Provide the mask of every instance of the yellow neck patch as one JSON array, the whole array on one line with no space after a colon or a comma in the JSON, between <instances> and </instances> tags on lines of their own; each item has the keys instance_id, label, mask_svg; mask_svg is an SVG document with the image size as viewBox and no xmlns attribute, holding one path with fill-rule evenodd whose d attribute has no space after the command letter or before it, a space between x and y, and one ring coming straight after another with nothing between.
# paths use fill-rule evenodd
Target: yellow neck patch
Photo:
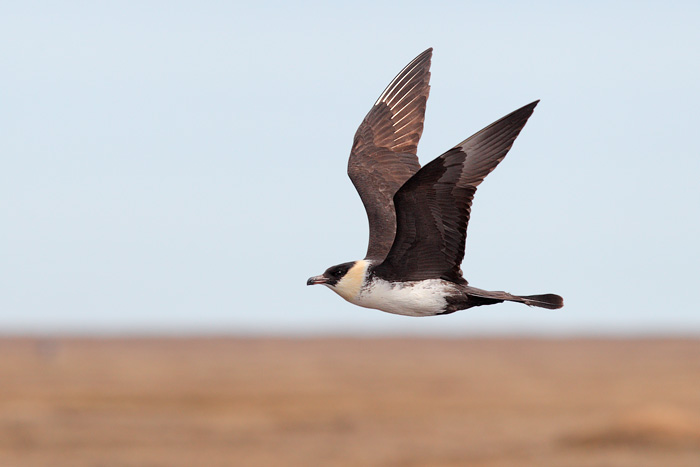
<instances>
[{"instance_id":1,"label":"yellow neck patch","mask_svg":"<svg viewBox=\"0 0 700 467\"><path fill-rule=\"evenodd\" d=\"M358 295L361 289L369 263L364 260L360 260L355 262L355 263L335 286L333 290L346 300L352 302Z\"/></svg>"}]
</instances>

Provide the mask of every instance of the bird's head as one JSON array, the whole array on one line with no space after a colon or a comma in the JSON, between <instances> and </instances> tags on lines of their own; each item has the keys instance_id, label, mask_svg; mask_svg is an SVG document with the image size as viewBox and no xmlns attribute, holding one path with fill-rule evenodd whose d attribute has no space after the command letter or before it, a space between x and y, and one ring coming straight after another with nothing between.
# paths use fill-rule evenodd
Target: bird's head
<instances>
[{"instance_id":1,"label":"bird's head","mask_svg":"<svg viewBox=\"0 0 700 467\"><path fill-rule=\"evenodd\" d=\"M351 300L356 297L360 290L365 278L365 274L369 263L364 260L356 261L339 264L328 268L323 274L311 277L307 280L307 285L323 284L347 300Z\"/></svg>"}]
</instances>

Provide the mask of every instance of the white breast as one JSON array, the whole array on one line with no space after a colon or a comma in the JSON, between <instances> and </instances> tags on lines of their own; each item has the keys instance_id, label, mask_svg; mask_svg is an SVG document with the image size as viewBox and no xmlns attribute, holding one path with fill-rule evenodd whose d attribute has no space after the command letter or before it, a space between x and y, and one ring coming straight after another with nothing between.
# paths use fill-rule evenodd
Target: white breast
<instances>
[{"instance_id":1,"label":"white breast","mask_svg":"<svg viewBox=\"0 0 700 467\"><path fill-rule=\"evenodd\" d=\"M448 282L438 279L400 283L391 283L375 277L370 283L365 285L356 297L347 301L363 307L378 309L389 313L412 316L431 316L443 312L446 305L445 294L455 293L454 286Z\"/></svg>"}]
</instances>

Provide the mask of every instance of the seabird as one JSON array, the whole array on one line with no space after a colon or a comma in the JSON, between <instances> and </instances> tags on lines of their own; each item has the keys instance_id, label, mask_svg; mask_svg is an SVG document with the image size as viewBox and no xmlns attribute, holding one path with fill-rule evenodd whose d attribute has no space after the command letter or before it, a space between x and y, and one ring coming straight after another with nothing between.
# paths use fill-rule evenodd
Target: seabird
<instances>
[{"instance_id":1,"label":"seabird","mask_svg":"<svg viewBox=\"0 0 700 467\"><path fill-rule=\"evenodd\" d=\"M308 278L307 285L323 284L351 303L396 314L412 316L429 316L452 313L459 310L509 301L551 309L562 308L563 298L554 294L520 296L501 291L487 291L470 286L463 277L460 265L464 256L467 227L474 195L479 184L503 160L539 101L533 102L511 113L473 135L421 168L417 156L417 146L423 130L425 108L429 92L430 67L432 52L430 48L411 61L391 82L377 100L356 132L348 164L348 174L363 201L369 221L369 244L365 259L331 266L321 275Z\"/></svg>"}]
</instances>

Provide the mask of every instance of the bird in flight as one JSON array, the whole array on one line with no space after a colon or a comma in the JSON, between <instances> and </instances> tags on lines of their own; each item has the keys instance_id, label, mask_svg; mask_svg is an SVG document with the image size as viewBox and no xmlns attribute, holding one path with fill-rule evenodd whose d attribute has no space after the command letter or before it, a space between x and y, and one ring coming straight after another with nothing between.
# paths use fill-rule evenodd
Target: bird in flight
<instances>
[{"instance_id":1,"label":"bird in flight","mask_svg":"<svg viewBox=\"0 0 700 467\"><path fill-rule=\"evenodd\" d=\"M365 259L331 266L322 274L308 279L307 285L323 284L351 303L396 314L412 316L429 316L452 313L459 310L509 301L551 309L562 308L563 298L554 294L520 296L501 291L487 291L470 286L463 277L460 265L464 256L467 229L474 195L479 184L503 160L539 101L528 104L486 127L421 168L417 156L417 146L423 130L424 114L429 91L430 67L432 52L430 48L411 61L391 82L374 104L356 132L348 164L348 174L364 203L369 223L369 243Z\"/></svg>"}]
</instances>

